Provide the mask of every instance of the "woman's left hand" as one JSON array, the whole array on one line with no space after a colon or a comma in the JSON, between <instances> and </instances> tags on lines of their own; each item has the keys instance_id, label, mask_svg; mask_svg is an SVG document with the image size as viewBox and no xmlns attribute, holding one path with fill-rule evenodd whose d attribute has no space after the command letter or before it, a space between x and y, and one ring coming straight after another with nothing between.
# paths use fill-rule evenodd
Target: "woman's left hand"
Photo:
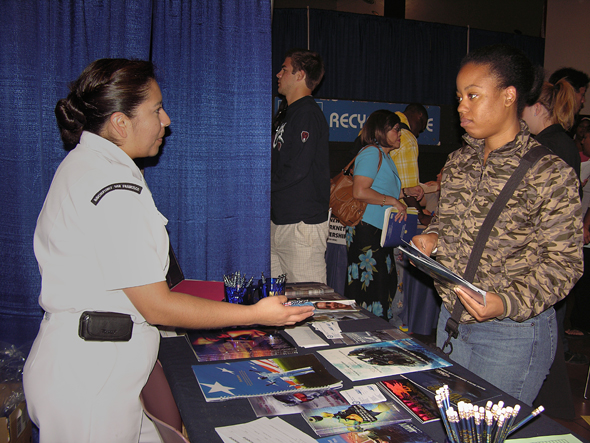
<instances>
[{"instance_id":1,"label":"woman's left hand","mask_svg":"<svg viewBox=\"0 0 590 443\"><path fill-rule=\"evenodd\" d=\"M500 316L504 313L504 305L501 299L497 294L489 292L486 293L486 307L477 302L474 297L475 292L466 287L462 286L455 288L455 292L466 309L476 320L481 322L493 318Z\"/></svg>"},{"instance_id":2,"label":"woman's left hand","mask_svg":"<svg viewBox=\"0 0 590 443\"><path fill-rule=\"evenodd\" d=\"M396 210L397 208L398 212L395 217L394 220L397 222L399 222L407 220L407 207L398 200L394 198L394 204L392 205Z\"/></svg>"}]
</instances>

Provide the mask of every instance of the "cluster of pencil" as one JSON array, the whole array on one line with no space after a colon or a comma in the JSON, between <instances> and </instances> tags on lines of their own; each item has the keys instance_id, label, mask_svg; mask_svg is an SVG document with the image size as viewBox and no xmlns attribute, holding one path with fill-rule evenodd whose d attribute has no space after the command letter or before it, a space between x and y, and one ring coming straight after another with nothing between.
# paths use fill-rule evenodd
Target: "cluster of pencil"
<instances>
[{"instance_id":1,"label":"cluster of pencil","mask_svg":"<svg viewBox=\"0 0 590 443\"><path fill-rule=\"evenodd\" d=\"M238 271L232 274L227 274L223 276L224 281L224 285L227 287L239 289L242 288L248 288L251 284L253 280L253 277L250 278L248 282L246 282L246 275L241 273L242 272Z\"/></svg>"},{"instance_id":2,"label":"cluster of pencil","mask_svg":"<svg viewBox=\"0 0 590 443\"><path fill-rule=\"evenodd\" d=\"M455 411L450 402L448 385L446 385L436 391L435 399L450 443L503 443L509 435L527 423L542 412L545 409L541 405L525 418L516 424L515 422L520 410L520 405L504 407L504 402L500 401L496 404L488 401L485 408L476 406L469 403L459 402Z\"/></svg>"}]
</instances>

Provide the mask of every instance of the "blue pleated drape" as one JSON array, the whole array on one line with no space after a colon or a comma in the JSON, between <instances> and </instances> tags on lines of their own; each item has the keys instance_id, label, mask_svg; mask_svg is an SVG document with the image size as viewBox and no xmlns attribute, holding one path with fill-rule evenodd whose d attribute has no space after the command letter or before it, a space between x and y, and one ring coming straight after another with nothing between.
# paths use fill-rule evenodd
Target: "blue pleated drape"
<instances>
[{"instance_id":1,"label":"blue pleated drape","mask_svg":"<svg viewBox=\"0 0 590 443\"><path fill-rule=\"evenodd\" d=\"M75 80L89 62L102 57L119 57L151 59L155 62L166 108L172 118L170 135L155 166L146 167L146 178L160 211L168 218L173 246L180 252L179 260L187 277L219 280L223 273L239 270L253 274L269 269L269 173L271 102L270 67L270 1L180 1L146 0L129 2L125 0L3 0L0 18L0 98L4 112L0 127L3 137L0 160L0 341L26 347L35 337L42 314L37 302L41 280L33 252L32 239L36 221L55 170L66 153L61 143L53 111L57 100L66 96L68 83Z\"/></svg>"},{"instance_id":2,"label":"blue pleated drape","mask_svg":"<svg viewBox=\"0 0 590 443\"><path fill-rule=\"evenodd\" d=\"M157 166L146 168L146 176L158 208L169 220L168 226L173 246L185 273L194 277L211 280L221 280L223 274L240 270L250 276L269 275L270 215L269 191L270 175L271 69L270 6L268 1L230 2L211 0L196 2L181 1L155 2L153 60L157 67L164 98L164 106L171 118L171 134L167 138Z\"/></svg>"},{"instance_id":3,"label":"blue pleated drape","mask_svg":"<svg viewBox=\"0 0 590 443\"><path fill-rule=\"evenodd\" d=\"M57 100L66 96L68 92L67 84L76 78L90 61L103 57L125 57L148 58L150 43L151 2L127 2L120 0L104 0L95 3L72 0L3 0L0 15L0 96L4 116L0 121L0 131L4 136L0 156L0 341L20 346L29 344L36 334L42 314L37 302L41 281L33 250L33 234L37 218L55 171L66 153L61 142L53 111Z\"/></svg>"},{"instance_id":4,"label":"blue pleated drape","mask_svg":"<svg viewBox=\"0 0 590 443\"><path fill-rule=\"evenodd\" d=\"M404 103L416 102L434 105L455 105L455 80L459 65L469 46L469 50L495 43L509 43L523 50L535 64L544 65L544 39L527 36L487 31L449 25L316 9L276 9L273 15L273 69L277 72L283 61L285 52L292 47L307 47L320 53L324 59L326 67L325 78L313 95L326 98ZM272 93L277 94L275 82Z\"/></svg>"}]
</instances>

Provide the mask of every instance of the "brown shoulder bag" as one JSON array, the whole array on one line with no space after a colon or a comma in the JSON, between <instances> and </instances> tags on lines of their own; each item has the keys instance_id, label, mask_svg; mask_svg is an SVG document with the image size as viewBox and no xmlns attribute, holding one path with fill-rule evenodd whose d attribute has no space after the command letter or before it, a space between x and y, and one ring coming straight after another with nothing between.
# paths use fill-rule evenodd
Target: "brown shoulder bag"
<instances>
[{"instance_id":1,"label":"brown shoulder bag","mask_svg":"<svg viewBox=\"0 0 590 443\"><path fill-rule=\"evenodd\" d=\"M334 216L345 226L356 226L362 219L367 203L359 201L353 197L353 185L354 163L358 155L365 149L369 147L376 147L380 155L378 167L377 171L379 171L382 161L383 154L377 146L373 145L368 145L363 148L357 154L351 161L338 175L331 179L330 194L330 207Z\"/></svg>"}]
</instances>

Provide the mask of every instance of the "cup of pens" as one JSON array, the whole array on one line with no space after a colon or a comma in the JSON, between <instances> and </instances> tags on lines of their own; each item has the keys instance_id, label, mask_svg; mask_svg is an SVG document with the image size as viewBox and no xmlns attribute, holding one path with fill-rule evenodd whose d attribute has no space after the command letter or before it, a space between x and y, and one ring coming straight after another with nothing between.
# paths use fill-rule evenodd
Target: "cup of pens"
<instances>
[{"instance_id":1,"label":"cup of pens","mask_svg":"<svg viewBox=\"0 0 590 443\"><path fill-rule=\"evenodd\" d=\"M284 295L285 293L286 274L282 274L276 278L270 278L268 283L269 291L269 296Z\"/></svg>"},{"instance_id":2,"label":"cup of pens","mask_svg":"<svg viewBox=\"0 0 590 443\"><path fill-rule=\"evenodd\" d=\"M268 297L269 296L284 295L285 293L286 274L282 274L276 278L264 278L264 274L261 280L259 280L260 298Z\"/></svg>"},{"instance_id":3,"label":"cup of pens","mask_svg":"<svg viewBox=\"0 0 590 443\"><path fill-rule=\"evenodd\" d=\"M238 271L232 274L224 275L224 301L236 304L243 304L247 301L246 297L250 292L250 287L253 277L246 281L245 275Z\"/></svg>"},{"instance_id":4,"label":"cup of pens","mask_svg":"<svg viewBox=\"0 0 590 443\"><path fill-rule=\"evenodd\" d=\"M545 409L541 405L516 424L516 420L520 410L520 405L504 407L504 401L499 401L496 405L489 400L485 406L475 406L470 403L458 402L455 410L449 401L449 387L445 385L436 391L435 399L450 443L503 443L508 436L537 416Z\"/></svg>"}]
</instances>

